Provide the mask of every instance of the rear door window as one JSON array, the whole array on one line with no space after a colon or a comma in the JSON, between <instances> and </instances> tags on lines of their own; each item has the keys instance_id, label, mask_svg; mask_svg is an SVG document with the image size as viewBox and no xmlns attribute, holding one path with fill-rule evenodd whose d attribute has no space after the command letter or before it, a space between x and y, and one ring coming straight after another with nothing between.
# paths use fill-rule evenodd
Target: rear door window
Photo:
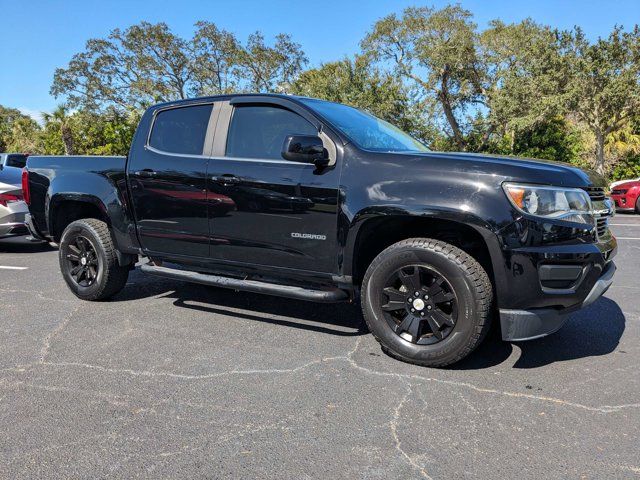
<instances>
[{"instance_id":1,"label":"rear door window","mask_svg":"<svg viewBox=\"0 0 640 480\"><path fill-rule=\"evenodd\" d=\"M209 121L213 105L208 105L199 105L175 108L160 111L156 115L149 140L149 145L154 148L169 153L195 155L203 155L203 149Z\"/></svg>"}]
</instances>

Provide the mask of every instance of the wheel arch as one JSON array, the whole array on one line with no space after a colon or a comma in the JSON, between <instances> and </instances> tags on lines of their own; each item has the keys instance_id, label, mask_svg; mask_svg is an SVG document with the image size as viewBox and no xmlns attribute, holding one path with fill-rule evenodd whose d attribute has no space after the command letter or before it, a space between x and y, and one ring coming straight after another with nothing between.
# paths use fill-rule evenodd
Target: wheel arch
<instances>
[{"instance_id":1,"label":"wheel arch","mask_svg":"<svg viewBox=\"0 0 640 480\"><path fill-rule=\"evenodd\" d=\"M366 271L372 260L383 250L396 242L410 238L421 237L438 239L457 246L477 260L487 272L495 290L499 293L502 289L501 282L504 276L496 273L503 268L502 256L497 236L492 231L482 220L466 212L462 216L450 211L439 215L418 215L405 211L386 215L362 213L355 219L348 236L344 263L345 275L351 276L354 286L359 287Z\"/></svg>"},{"instance_id":2,"label":"wheel arch","mask_svg":"<svg viewBox=\"0 0 640 480\"><path fill-rule=\"evenodd\" d=\"M117 238L114 234L112 227L111 219L106 206L97 196L89 194L56 194L50 200L47 213L49 234L54 241L59 243L63 233L67 226L73 222L80 219L91 218L103 221L109 228L110 234L116 248L116 254L120 265L129 265L136 262L136 256L121 252L118 248Z\"/></svg>"}]
</instances>

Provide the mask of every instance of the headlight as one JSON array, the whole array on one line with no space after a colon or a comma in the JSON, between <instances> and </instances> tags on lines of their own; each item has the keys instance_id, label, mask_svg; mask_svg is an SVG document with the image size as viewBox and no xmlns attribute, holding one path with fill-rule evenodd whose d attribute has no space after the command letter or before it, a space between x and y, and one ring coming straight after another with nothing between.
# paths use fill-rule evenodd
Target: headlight
<instances>
[{"instance_id":1,"label":"headlight","mask_svg":"<svg viewBox=\"0 0 640 480\"><path fill-rule=\"evenodd\" d=\"M594 223L590 198L583 189L504 183L503 188L509 199L516 209L523 213L544 218L562 220L593 225Z\"/></svg>"}]
</instances>

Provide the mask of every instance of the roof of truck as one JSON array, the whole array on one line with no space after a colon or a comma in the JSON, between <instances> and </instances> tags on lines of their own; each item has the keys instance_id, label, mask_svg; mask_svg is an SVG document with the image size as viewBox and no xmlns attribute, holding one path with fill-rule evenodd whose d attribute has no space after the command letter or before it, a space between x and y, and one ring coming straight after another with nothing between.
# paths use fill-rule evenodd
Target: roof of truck
<instances>
[{"instance_id":1,"label":"roof of truck","mask_svg":"<svg viewBox=\"0 0 640 480\"><path fill-rule=\"evenodd\" d=\"M271 93L236 93L234 94L225 94L209 96L195 97L192 98L175 100L154 104L151 108L159 107L184 103L186 104L210 101L227 100L239 97L254 97L277 98L296 101L298 102L303 99L309 100L326 101L324 100L315 98L289 94Z\"/></svg>"}]
</instances>

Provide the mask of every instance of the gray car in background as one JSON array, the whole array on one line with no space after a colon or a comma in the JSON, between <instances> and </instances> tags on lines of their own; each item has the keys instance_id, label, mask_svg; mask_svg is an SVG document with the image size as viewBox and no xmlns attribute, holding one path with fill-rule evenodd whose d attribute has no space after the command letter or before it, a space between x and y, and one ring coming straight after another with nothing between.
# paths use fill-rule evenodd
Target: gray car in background
<instances>
[{"instance_id":1,"label":"gray car in background","mask_svg":"<svg viewBox=\"0 0 640 480\"><path fill-rule=\"evenodd\" d=\"M2 153L0 156L0 239L11 237L29 235L28 229L25 223L25 216L28 212L28 208L23 199L21 183L22 168L26 165L27 155L21 154Z\"/></svg>"}]
</instances>

